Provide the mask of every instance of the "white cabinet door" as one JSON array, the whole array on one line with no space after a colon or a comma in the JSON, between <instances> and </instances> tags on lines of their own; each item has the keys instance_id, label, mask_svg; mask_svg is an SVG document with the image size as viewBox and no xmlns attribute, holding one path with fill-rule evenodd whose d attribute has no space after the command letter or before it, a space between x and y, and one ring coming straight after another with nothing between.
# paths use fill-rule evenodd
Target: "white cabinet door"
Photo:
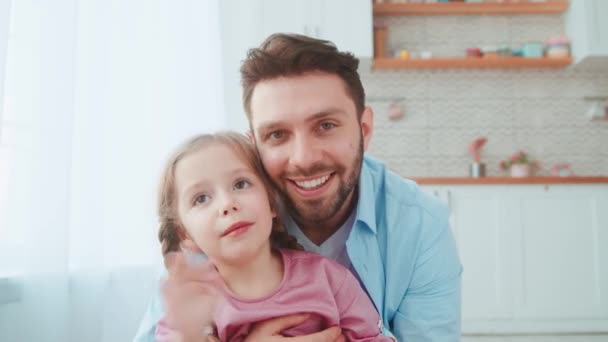
<instances>
[{"instance_id":1,"label":"white cabinet door","mask_svg":"<svg viewBox=\"0 0 608 342\"><path fill-rule=\"evenodd\" d=\"M608 20L608 2L604 0L570 0L570 7L566 16L566 24L568 35L571 37L572 53L578 62L589 57L601 57L608 58Z\"/></svg>"},{"instance_id":2,"label":"white cabinet door","mask_svg":"<svg viewBox=\"0 0 608 342\"><path fill-rule=\"evenodd\" d=\"M277 32L287 32L298 33L321 39L330 40L342 51L349 51L360 57L371 57L373 52L372 3L368 0L259 0L261 5L262 31L264 36Z\"/></svg>"},{"instance_id":3,"label":"white cabinet door","mask_svg":"<svg viewBox=\"0 0 608 342\"><path fill-rule=\"evenodd\" d=\"M590 38L591 44L594 48L594 55L608 56L608 1L593 0L589 9L591 13L590 18L590 25L592 29L590 33L591 39Z\"/></svg>"},{"instance_id":4,"label":"white cabinet door","mask_svg":"<svg viewBox=\"0 0 608 342\"><path fill-rule=\"evenodd\" d=\"M473 330L478 326L489 320L502 320L509 319L513 311L513 260L512 251L509 247L512 243L510 232L514 224L508 203L508 192L506 188L501 186L450 186L445 191L445 195L452 214L451 221L456 238L462 263L464 267L462 279L462 315L464 331Z\"/></svg>"},{"instance_id":5,"label":"white cabinet door","mask_svg":"<svg viewBox=\"0 0 608 342\"><path fill-rule=\"evenodd\" d=\"M515 316L524 321L536 321L539 327L544 325L549 329L572 331L608 331L608 238L608 186L598 185L557 185L546 187L524 188L518 191L518 198L514 210L520 223L517 227L515 241L520 242L511 247L517 252L518 273L517 298Z\"/></svg>"},{"instance_id":6,"label":"white cabinet door","mask_svg":"<svg viewBox=\"0 0 608 342\"><path fill-rule=\"evenodd\" d=\"M352 52L355 56L363 58L371 58L373 54L373 27L372 2L368 0L315 0L319 3L319 8L317 20L318 24L318 28L315 35L319 38L332 41L340 50Z\"/></svg>"},{"instance_id":7,"label":"white cabinet door","mask_svg":"<svg viewBox=\"0 0 608 342\"><path fill-rule=\"evenodd\" d=\"M458 186L422 186L422 190L437 197L449 207L451 215L450 224L457 242L459 253L464 269L462 279L462 310L463 332L468 333L484 332L488 321L509 321L512 315L514 298L513 289L513 258L509 247L511 238L509 234L514 223L509 208L506 204L508 197L507 188L500 186Z\"/></svg>"},{"instance_id":8,"label":"white cabinet door","mask_svg":"<svg viewBox=\"0 0 608 342\"><path fill-rule=\"evenodd\" d=\"M492 185L447 185L443 186L421 186L423 190L436 196L450 207L452 224L464 269L462 287L462 328L464 334L489 333L551 333L608 332L608 230L608 185L516 185L512 186Z\"/></svg>"},{"instance_id":9,"label":"white cabinet door","mask_svg":"<svg viewBox=\"0 0 608 342\"><path fill-rule=\"evenodd\" d=\"M316 7L313 1L301 0L259 0L261 5L261 28L262 36L266 37L271 34L279 32L286 33L297 33L312 36L314 36L316 23L314 22Z\"/></svg>"}]
</instances>

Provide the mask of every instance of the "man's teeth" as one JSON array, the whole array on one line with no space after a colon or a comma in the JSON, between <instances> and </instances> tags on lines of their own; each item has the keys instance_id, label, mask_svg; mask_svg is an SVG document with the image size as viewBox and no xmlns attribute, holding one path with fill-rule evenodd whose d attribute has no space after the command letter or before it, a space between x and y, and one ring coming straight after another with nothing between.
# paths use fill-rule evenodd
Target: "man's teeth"
<instances>
[{"instance_id":1,"label":"man's teeth","mask_svg":"<svg viewBox=\"0 0 608 342\"><path fill-rule=\"evenodd\" d=\"M324 184L330 178L330 174L316 179L305 181L295 181L296 185L297 185L302 188L307 189L313 189L318 187Z\"/></svg>"}]
</instances>

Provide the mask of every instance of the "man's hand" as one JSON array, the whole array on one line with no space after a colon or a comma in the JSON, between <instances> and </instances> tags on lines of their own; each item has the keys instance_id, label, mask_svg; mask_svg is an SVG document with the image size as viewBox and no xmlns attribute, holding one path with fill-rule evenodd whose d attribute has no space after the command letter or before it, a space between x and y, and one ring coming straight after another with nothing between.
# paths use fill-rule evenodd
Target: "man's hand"
<instances>
[{"instance_id":1,"label":"man's hand","mask_svg":"<svg viewBox=\"0 0 608 342\"><path fill-rule=\"evenodd\" d=\"M256 323L253 327L245 342L254 342L258 341L269 342L278 342L282 341L299 342L344 342L345 340L339 327L332 327L322 331L313 334L294 337L285 337L281 335L281 332L304 322L308 319L308 314L300 314L276 318Z\"/></svg>"},{"instance_id":2,"label":"man's hand","mask_svg":"<svg viewBox=\"0 0 608 342\"><path fill-rule=\"evenodd\" d=\"M205 330L213 326L213 317L217 304L222 297L221 288L221 279L213 266L204 260L193 261L188 259L187 255L183 252L173 252L165 255L165 262L169 275L162 287L162 291L166 312L167 325L180 335L180 339L174 337L170 340L194 341L205 341Z\"/></svg>"}]
</instances>

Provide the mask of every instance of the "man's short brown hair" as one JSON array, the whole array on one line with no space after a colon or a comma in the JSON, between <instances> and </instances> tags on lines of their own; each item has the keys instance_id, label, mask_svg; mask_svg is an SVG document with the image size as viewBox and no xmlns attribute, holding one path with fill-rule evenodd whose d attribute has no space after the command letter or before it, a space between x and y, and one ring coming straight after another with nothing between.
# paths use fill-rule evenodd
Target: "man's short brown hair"
<instances>
[{"instance_id":1,"label":"man's short brown hair","mask_svg":"<svg viewBox=\"0 0 608 342\"><path fill-rule=\"evenodd\" d=\"M363 87L357 69L360 61L352 53L340 52L332 42L295 34L276 33L268 37L258 48L250 49L240 69L243 92L243 104L247 116L251 121L251 99L254 88L261 81L274 79L280 77L298 76L311 72L323 72L336 75L344 81L348 94L354 102L359 119L364 109L365 96Z\"/></svg>"}]
</instances>

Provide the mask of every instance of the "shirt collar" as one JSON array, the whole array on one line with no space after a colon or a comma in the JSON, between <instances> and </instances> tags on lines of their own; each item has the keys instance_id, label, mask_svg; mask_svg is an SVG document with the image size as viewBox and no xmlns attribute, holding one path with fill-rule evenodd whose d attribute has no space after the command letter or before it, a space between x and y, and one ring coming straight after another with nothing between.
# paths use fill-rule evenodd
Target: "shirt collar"
<instances>
[{"instance_id":1,"label":"shirt collar","mask_svg":"<svg viewBox=\"0 0 608 342\"><path fill-rule=\"evenodd\" d=\"M365 158L363 159L359 183L359 190L357 208L356 222L360 221L375 234L376 232L375 192L372 171L367 164Z\"/></svg>"}]
</instances>

